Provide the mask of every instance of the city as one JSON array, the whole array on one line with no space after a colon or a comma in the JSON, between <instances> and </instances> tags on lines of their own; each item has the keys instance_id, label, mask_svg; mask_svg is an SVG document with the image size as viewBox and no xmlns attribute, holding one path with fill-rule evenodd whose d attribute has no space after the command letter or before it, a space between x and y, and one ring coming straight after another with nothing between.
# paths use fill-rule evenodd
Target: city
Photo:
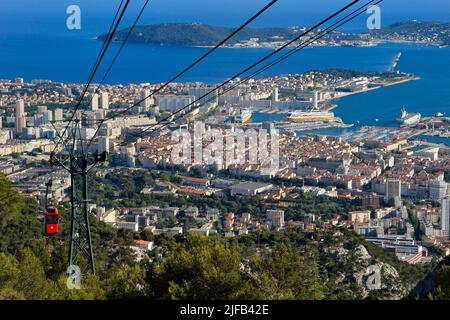
<instances>
[{"instance_id":1,"label":"city","mask_svg":"<svg viewBox=\"0 0 450 320\"><path fill-rule=\"evenodd\" d=\"M321 41L326 24L298 46L299 39L283 47L287 37L309 32L308 28L250 30L247 36L225 44L223 49L186 31L181 48L201 47L205 55L169 81L108 83L91 75L88 84L31 77L17 69L14 79L3 75L0 67L0 153L0 270L0 300L126 300L130 299L171 300L449 300L450 212L450 110L446 101L448 88L443 78L429 80L427 75L411 67L411 56L421 58L424 49L447 58L449 23L424 23L413 20L370 32L351 33L337 32ZM200 78L193 81L178 79L214 51L236 54L240 50L258 50L269 57L281 52L295 53L310 45L341 50L389 50L382 69L309 66L305 72L266 72L267 68L284 61L284 56L249 75L250 69L216 83ZM105 53L110 42L119 47L117 56L131 35L130 46L151 46L154 32L162 48L178 37L169 33L170 24L133 30L137 23L130 28L101 34L97 40ZM428 94L429 106L410 108L405 92L410 96ZM384 109L375 96L398 108L395 113ZM350 99L364 99L354 112L348 110ZM191 315L199 315L203 310L192 307ZM271 32L285 32L282 37L274 37ZM367 108L369 121L361 116ZM425 87L428 80L437 87Z\"/></svg>"}]
</instances>

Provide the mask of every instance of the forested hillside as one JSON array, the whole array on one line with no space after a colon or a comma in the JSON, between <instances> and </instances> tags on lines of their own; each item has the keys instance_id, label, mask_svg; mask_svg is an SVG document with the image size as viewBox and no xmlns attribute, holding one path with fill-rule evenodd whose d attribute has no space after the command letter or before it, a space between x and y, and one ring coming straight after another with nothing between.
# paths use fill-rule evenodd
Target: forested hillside
<instances>
[{"instance_id":1,"label":"forested hillside","mask_svg":"<svg viewBox=\"0 0 450 320\"><path fill-rule=\"evenodd\" d=\"M429 271L427 267L413 266L399 261L392 255L366 242L351 231L332 229L328 231L309 233L294 228L281 232L257 232L230 239L224 238L187 235L171 236L155 236L148 232L135 233L125 230L117 230L91 217L94 247L97 266L97 276L89 275L83 278L80 290L68 290L66 270L68 229L68 210L61 206L61 234L55 237L43 237L40 210L34 199L25 199L10 187L10 183L4 176L0 176L0 218L2 222L0 233L0 299L131 299L136 298L161 299L399 299L407 297L410 292ZM153 240L157 247L145 258L138 261L130 247L135 239ZM370 273L367 268L372 265L378 265L381 269L381 287L376 290L368 289L366 284ZM449 269L441 268L435 288L442 292L434 298L448 297Z\"/></svg>"}]
</instances>

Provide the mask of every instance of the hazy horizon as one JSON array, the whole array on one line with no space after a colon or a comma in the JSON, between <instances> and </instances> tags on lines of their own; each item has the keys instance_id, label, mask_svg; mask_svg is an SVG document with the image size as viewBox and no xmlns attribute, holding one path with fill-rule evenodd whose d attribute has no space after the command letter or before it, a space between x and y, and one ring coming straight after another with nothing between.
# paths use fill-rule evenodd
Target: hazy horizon
<instances>
[{"instance_id":1,"label":"hazy horizon","mask_svg":"<svg viewBox=\"0 0 450 320\"><path fill-rule=\"evenodd\" d=\"M86 0L42 0L38 2L31 0L18 0L13 2L3 3L0 13L0 34L20 32L21 33L67 33L65 22L67 18L66 9L71 4L80 6L82 13L82 33L91 34L106 31L120 1L100 0L94 2ZM188 3L183 0L150 0L148 5L139 23L141 25L182 22L197 22L207 24L233 27L238 25L270 1L252 0L245 0L245 7L242 0L229 0L215 1L212 6L210 0L193 0ZM272 8L251 24L251 27L283 27L295 25L312 25L351 1L313 0L279 0ZM446 0L428 0L426 7L421 0L386 0L380 4L382 11L382 25L407 20L436 21L450 21L450 2ZM129 9L120 28L128 27L134 19L144 0L140 0L130 4ZM347 29L363 29L365 24L365 17L363 16L347 26Z\"/></svg>"}]
</instances>

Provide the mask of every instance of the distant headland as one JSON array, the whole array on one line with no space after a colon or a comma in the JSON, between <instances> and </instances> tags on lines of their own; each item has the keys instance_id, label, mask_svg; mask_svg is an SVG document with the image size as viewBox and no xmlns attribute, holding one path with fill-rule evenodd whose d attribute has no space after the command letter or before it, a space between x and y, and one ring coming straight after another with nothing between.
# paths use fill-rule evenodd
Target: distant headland
<instances>
[{"instance_id":1,"label":"distant headland","mask_svg":"<svg viewBox=\"0 0 450 320\"><path fill-rule=\"evenodd\" d=\"M363 33L347 33L335 31L315 42L314 46L374 46L382 42L408 42L435 45L442 47L450 47L450 23L432 22L423 22L412 20L386 26L381 29ZM195 23L166 23L160 24L136 26L128 39L129 43L142 43L163 46L204 47L213 46L230 34L234 29L232 28ZM245 28L226 43L223 47L242 48L276 48L305 31L307 27L294 26L285 28L276 27L270 28ZM117 32L113 40L122 43L129 31L128 27ZM103 41L108 33L104 33L96 38ZM313 35L318 34L321 30L317 30Z\"/></svg>"}]
</instances>

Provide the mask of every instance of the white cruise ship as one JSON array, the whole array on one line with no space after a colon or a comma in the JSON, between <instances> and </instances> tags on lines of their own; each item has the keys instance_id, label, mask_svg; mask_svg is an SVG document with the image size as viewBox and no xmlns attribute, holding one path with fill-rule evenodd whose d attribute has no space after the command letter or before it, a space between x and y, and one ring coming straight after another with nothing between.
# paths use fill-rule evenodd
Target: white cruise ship
<instances>
[{"instance_id":1,"label":"white cruise ship","mask_svg":"<svg viewBox=\"0 0 450 320\"><path fill-rule=\"evenodd\" d=\"M417 123L421 120L421 114L419 113L408 113L404 107L402 107L401 110L400 115L397 119L398 123L399 123L403 126L407 126L416 124Z\"/></svg>"},{"instance_id":2,"label":"white cruise ship","mask_svg":"<svg viewBox=\"0 0 450 320\"><path fill-rule=\"evenodd\" d=\"M290 113L287 118L288 121L302 122L305 121L331 121L336 120L334 113L326 111L297 111Z\"/></svg>"},{"instance_id":3,"label":"white cruise ship","mask_svg":"<svg viewBox=\"0 0 450 320\"><path fill-rule=\"evenodd\" d=\"M235 122L243 124L247 122L251 119L252 115L252 113L250 110L246 109L244 110L243 110L238 114L234 117Z\"/></svg>"}]
</instances>

